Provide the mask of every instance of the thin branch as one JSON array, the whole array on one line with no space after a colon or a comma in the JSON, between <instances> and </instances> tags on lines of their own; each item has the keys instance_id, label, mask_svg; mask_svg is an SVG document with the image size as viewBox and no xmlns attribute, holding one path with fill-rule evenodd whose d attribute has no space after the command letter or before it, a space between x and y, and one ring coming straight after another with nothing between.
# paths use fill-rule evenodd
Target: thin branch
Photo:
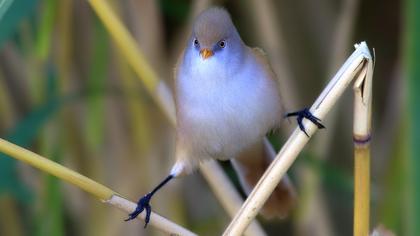
<instances>
[{"instance_id":1,"label":"thin branch","mask_svg":"<svg viewBox=\"0 0 420 236\"><path fill-rule=\"evenodd\" d=\"M241 235L250 223L255 217L283 176L293 163L300 152L309 140L303 132L297 127L292 135L285 144L247 199L242 207L230 224L223 235ZM367 80L371 78L371 70L372 58L366 43L363 42L356 46L356 50L347 60L323 91L311 108L311 112L318 118L323 119L328 112L351 82L358 76L357 84L361 85L362 78L368 73ZM313 135L316 130L316 126L305 119L304 124L309 135ZM366 90L371 89L371 86L366 86L363 95L370 95ZM364 97L362 101L366 103L368 98ZM364 82L368 85L371 85L371 82ZM369 70L365 70L367 64L368 68Z\"/></svg>"},{"instance_id":2,"label":"thin branch","mask_svg":"<svg viewBox=\"0 0 420 236\"><path fill-rule=\"evenodd\" d=\"M136 203L130 201L125 199L111 189L92 180L84 176L61 165L28 150L0 138L0 152L21 161L74 185L94 196L102 201L112 205L130 214L136 207ZM154 215L151 219L150 224L163 232L173 235L197 235L178 225L155 213L151 213ZM143 212L139 218L144 221L145 215Z\"/></svg>"}]
</instances>

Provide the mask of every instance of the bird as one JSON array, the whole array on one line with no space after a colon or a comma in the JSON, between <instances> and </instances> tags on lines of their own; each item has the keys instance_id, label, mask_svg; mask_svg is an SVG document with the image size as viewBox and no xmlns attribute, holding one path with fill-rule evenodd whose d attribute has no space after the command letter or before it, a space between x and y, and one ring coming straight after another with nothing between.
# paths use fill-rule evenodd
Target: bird
<instances>
[{"instance_id":1,"label":"bird","mask_svg":"<svg viewBox=\"0 0 420 236\"><path fill-rule=\"evenodd\" d=\"M301 121L306 118L317 124L320 129L324 126L306 109L284 115L284 109L278 87L277 78L270 65L266 55L262 49L248 47L242 40L227 11L220 7L211 7L198 15L194 22L191 34L175 67L175 84L174 88L177 120L176 131L175 162L168 176L150 192L145 195L138 201L136 210L130 214L126 221L136 218L141 212L146 211L145 226L149 223L151 211L150 201L155 193L174 178L191 174L206 160L231 160L234 169L244 190L248 194L256 184L267 168L275 155L274 150L265 137L267 133L278 128L284 117L297 116L299 127L306 133ZM280 182L264 206L261 212L267 218L285 218L296 203L296 190L286 175Z\"/></svg>"}]
</instances>

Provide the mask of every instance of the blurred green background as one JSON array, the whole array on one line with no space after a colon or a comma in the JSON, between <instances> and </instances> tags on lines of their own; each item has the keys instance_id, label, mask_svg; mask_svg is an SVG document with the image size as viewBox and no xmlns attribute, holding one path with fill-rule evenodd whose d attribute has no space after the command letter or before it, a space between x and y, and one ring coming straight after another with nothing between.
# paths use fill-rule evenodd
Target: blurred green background
<instances>
[{"instance_id":1,"label":"blurred green background","mask_svg":"<svg viewBox=\"0 0 420 236\"><path fill-rule=\"evenodd\" d=\"M199 12L213 5L224 6L229 12L243 39L248 45L262 47L266 52L279 78L285 85L285 99L288 110L297 110L311 104L353 49L353 44L364 40L375 49L376 61L374 76L371 207L371 229L381 224L398 235L420 235L420 162L420 54L420 2L415 0L399 1L313 0L264 0L218 1L202 0L135 0L115 1L107 0L133 35L160 78L172 86L175 62L188 37L192 21ZM165 176L173 163L174 130L127 64L88 2L83 0L52 0L36 1L0 0L0 136L73 169L134 200L148 191ZM0 154L0 235L162 235L153 228L142 229L143 224L136 222L124 223L125 214L100 202L77 188L6 156ZM350 88L323 122L328 128L317 133L292 167L290 173L299 193L298 206L287 220L261 222L269 235L352 235L353 195L352 93ZM198 173L175 181L156 195L152 204L155 211L201 235L219 235L230 220ZM271 136L272 142L278 150L295 123L284 122L283 131ZM233 181L238 181L228 162L222 164Z\"/></svg>"}]
</instances>

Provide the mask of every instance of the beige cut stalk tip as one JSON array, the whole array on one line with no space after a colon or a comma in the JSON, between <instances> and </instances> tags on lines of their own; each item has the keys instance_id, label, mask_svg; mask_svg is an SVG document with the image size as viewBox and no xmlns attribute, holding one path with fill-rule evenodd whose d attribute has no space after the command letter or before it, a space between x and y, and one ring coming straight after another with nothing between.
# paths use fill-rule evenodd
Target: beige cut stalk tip
<instances>
[{"instance_id":1,"label":"beige cut stalk tip","mask_svg":"<svg viewBox=\"0 0 420 236\"><path fill-rule=\"evenodd\" d=\"M357 76L353 87L354 93L354 122L353 129L354 151L354 211L353 234L356 236L369 234L370 216L370 151L371 129L371 114L372 92L372 80L374 64L373 60L365 62L365 65L361 71Z\"/></svg>"}]
</instances>

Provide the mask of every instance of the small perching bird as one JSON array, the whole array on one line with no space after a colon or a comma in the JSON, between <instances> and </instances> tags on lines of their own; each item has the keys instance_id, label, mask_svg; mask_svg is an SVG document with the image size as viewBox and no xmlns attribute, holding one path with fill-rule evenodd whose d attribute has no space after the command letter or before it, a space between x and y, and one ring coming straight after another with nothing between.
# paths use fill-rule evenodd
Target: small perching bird
<instances>
[{"instance_id":1,"label":"small perching bird","mask_svg":"<svg viewBox=\"0 0 420 236\"><path fill-rule=\"evenodd\" d=\"M172 179L179 176L189 174L199 167L200 163L208 159L232 160L232 164L238 175L241 183L247 193L255 186L274 156L274 152L264 138L267 132L278 127L283 119L283 109L277 83L277 79L269 64L267 59L262 50L250 48L244 44L225 9L215 7L204 11L195 20L191 36L175 68L175 90L177 125L176 132L176 161L168 177L153 190L140 199L136 210L130 214L128 220L136 218L142 211L146 211L146 226L150 219L151 208L150 203L151 197L163 186ZM263 215L270 217L276 216L285 217L292 207L295 200L295 190L286 176L279 184L265 205L262 211ZM305 110L297 113L290 113L289 116L297 115L300 120L304 117L310 119L321 128L317 119Z\"/></svg>"}]
</instances>

